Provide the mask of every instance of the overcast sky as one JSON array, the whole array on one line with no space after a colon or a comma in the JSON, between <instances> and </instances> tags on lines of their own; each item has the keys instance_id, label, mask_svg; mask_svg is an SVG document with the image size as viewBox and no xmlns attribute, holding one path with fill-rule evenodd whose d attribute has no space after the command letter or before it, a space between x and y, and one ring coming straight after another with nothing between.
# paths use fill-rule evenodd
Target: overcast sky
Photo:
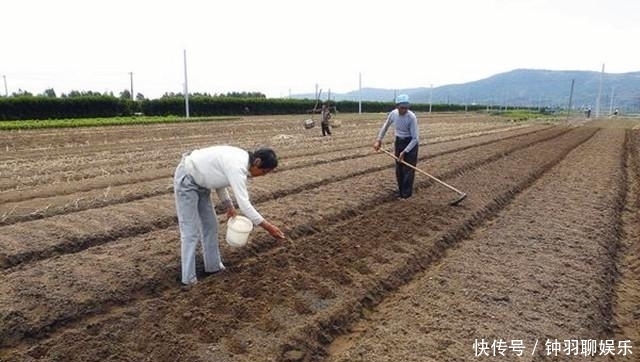
<instances>
[{"instance_id":1,"label":"overcast sky","mask_svg":"<svg viewBox=\"0 0 640 362\"><path fill-rule=\"evenodd\" d=\"M362 72L364 87L402 88L468 82L518 68L537 68L559 70L598 70L606 62L606 72L640 71L640 0L447 0L429 1L397 0L393 1L217 0L108 0L4 0L1 9L0 74L6 75L10 94L22 88L37 94L52 86L58 94L74 89L118 92L129 87L129 71L134 74L134 92L155 98L167 91L181 92L183 84L183 49L187 50L189 92L261 91L271 97L287 96L290 88L293 93L313 93L316 82L326 91L343 92L357 89L358 72Z\"/></svg>"}]
</instances>

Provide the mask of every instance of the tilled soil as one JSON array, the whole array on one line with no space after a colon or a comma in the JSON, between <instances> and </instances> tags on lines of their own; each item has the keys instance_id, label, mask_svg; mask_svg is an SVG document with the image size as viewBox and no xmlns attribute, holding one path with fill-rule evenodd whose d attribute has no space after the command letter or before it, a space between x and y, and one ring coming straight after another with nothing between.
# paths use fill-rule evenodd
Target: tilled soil
<instances>
[{"instance_id":1,"label":"tilled soil","mask_svg":"<svg viewBox=\"0 0 640 362\"><path fill-rule=\"evenodd\" d=\"M615 298L613 308L613 319L615 335L618 339L628 338L636 342L636 346L640 338L640 130L636 130L627 133L628 150L626 162L628 189L621 220L622 236L618 253L618 266L619 278L615 285Z\"/></svg>"},{"instance_id":2,"label":"tilled soil","mask_svg":"<svg viewBox=\"0 0 640 362\"><path fill-rule=\"evenodd\" d=\"M49 213L6 215L0 230L0 361L284 361L337 360L473 360L472 338L576 338L575 333L593 332L593 337L625 337L633 326L633 310L638 294L623 292L621 286L636 283L633 253L620 245L633 245L633 210L624 216L633 194L630 167L635 136L620 129L502 124L479 117L445 115L435 118L423 141L420 166L471 194L459 208L446 205L455 195L417 175L416 195L408 201L395 200L392 160L366 152L368 142L349 146L345 139L309 137L296 121L269 120L249 130L252 120L208 125L204 129L223 138L217 130L248 144L267 137L283 147L283 170L251 182L251 196L261 213L286 230L289 239L279 243L260 231L253 234L251 245L239 250L222 246L227 272L210 276L199 271L200 283L190 288L179 287L179 245L170 187L157 193L142 180L146 171L133 172L121 185L128 194L75 208L48 207ZM113 147L125 153L143 147L158 150L165 143L178 150L181 138L202 143L197 124L176 131L174 126L131 127L131 139L123 129L75 130L78 134L26 133L25 140L11 140L11 147L23 156L0 165L0 170L39 161L29 155L27 146L50 138L51 162L73 156L87 177L59 188L61 196L34 181L32 194L63 198L78 196L96 179L85 164L92 150ZM348 138L374 134L381 121L354 118L335 131ZM3 190L2 197L45 209L51 198L18 196ZM103 167L122 167L121 161L102 151L93 154ZM142 162L156 166L160 177L175 165L151 157ZM618 257L628 261L620 278L614 275ZM57 177L56 168L48 166L45 174ZM567 287L572 278L581 283L580 288ZM24 170L24 178L38 178ZM559 313L548 313L552 305ZM105 145L94 143L103 137Z\"/></svg>"},{"instance_id":3,"label":"tilled soil","mask_svg":"<svg viewBox=\"0 0 640 362\"><path fill-rule=\"evenodd\" d=\"M49 185L41 185L34 189L24 190L12 190L0 193L0 225L13 223L133 201L172 192L172 172L180 158L180 154L176 154L172 162L159 169L147 169L140 166L136 172L124 175L112 175L87 179L82 181L57 183ZM365 172L373 171L388 167L388 159L385 155L372 153L369 146L350 149L341 154L334 154L332 160L306 156L306 164L298 163L297 167L287 166L288 158L283 158L284 167L273 174L268 181L257 180L256 187L261 183L268 183L270 189L282 193L292 192L286 189L295 189L313 182L320 184L328 181L344 179ZM489 142L521 134L539 131L541 127L521 127L514 130L507 128L504 132L489 131L480 135L469 133L460 140L459 135L444 138L450 142L441 141L432 147L435 151L450 152L452 147L462 148L483 142Z\"/></svg>"},{"instance_id":4,"label":"tilled soil","mask_svg":"<svg viewBox=\"0 0 640 362\"><path fill-rule=\"evenodd\" d=\"M77 250L121 237L137 234L173 224L175 219L175 208L172 194L160 197L152 197L97 209L93 209L0 227L1 231L6 235L4 251L0 252L3 257L0 266L8 267L24 261L66 251ZM283 223L292 231L306 225L315 225L323 219L336 219L336 215L348 213L357 208L375 204L380 196L379 188L393 188L393 180L383 176L388 165L374 168L369 165L362 171L355 173L351 170L346 172L334 171L337 180L318 181L304 176L296 176L289 186L274 192L267 189L253 186L252 199L259 204L292 205L296 207L283 215L276 205L273 211L268 210L264 213ZM516 137L506 137L495 141L479 138L472 144L451 143L434 145L428 161L431 168L458 172L464 171L466 162L473 161L480 163L487 159L498 157L506 152L557 136L567 131L560 129L535 131ZM349 198L344 195L344 182L336 182L350 175L358 184L366 185L350 192ZM334 204L332 208L322 207L328 202ZM325 198L313 197L321 193ZM314 205L311 201L317 201L322 204ZM299 219L306 214L307 220Z\"/></svg>"},{"instance_id":5,"label":"tilled soil","mask_svg":"<svg viewBox=\"0 0 640 362\"><path fill-rule=\"evenodd\" d=\"M615 278L615 260L621 231L619 221L625 195L624 154L625 130L603 130L570 154L483 227L447 254L445 258L388 298L352 328L352 332L335 341L329 349L331 353L330 361L450 361L475 359L478 352L473 342L485 340L491 346L494 341L524 340L526 360L571 360L578 357L546 352L546 342L556 340L609 339L612 335L612 284ZM490 348L487 355L481 354L487 360L519 360L509 349L504 356ZM627 340L631 335L618 335Z\"/></svg>"}]
</instances>

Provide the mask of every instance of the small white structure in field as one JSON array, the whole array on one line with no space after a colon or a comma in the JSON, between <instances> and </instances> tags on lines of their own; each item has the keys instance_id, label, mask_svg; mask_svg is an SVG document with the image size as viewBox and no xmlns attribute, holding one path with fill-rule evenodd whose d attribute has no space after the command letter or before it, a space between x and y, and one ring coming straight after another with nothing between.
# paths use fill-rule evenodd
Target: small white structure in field
<instances>
[{"instance_id":1,"label":"small white structure in field","mask_svg":"<svg viewBox=\"0 0 640 362\"><path fill-rule=\"evenodd\" d=\"M303 121L304 128L306 129L310 129L315 127L315 121L312 119L307 119Z\"/></svg>"}]
</instances>

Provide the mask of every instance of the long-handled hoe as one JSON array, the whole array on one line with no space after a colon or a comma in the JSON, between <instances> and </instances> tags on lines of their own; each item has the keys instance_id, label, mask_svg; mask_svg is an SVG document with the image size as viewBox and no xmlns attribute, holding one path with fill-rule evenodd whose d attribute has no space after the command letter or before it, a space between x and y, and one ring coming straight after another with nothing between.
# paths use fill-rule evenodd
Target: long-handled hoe
<instances>
[{"instance_id":1,"label":"long-handled hoe","mask_svg":"<svg viewBox=\"0 0 640 362\"><path fill-rule=\"evenodd\" d=\"M392 153L387 150L381 148L380 150L394 159L398 162L400 162L406 166L411 168L416 171L426 176L449 189L455 192L459 195L456 199L450 202L448 205L455 206L461 203L467 196L467 194L444 182L424 171L408 163L403 160L401 161Z\"/></svg>"}]
</instances>

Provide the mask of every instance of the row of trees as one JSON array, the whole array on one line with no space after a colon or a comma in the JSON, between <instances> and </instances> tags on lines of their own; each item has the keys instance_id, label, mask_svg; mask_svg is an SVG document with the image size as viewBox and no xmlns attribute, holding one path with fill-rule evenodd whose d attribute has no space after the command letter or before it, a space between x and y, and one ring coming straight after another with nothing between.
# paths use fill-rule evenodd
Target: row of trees
<instances>
[{"instance_id":1,"label":"row of trees","mask_svg":"<svg viewBox=\"0 0 640 362\"><path fill-rule=\"evenodd\" d=\"M80 118L127 116L142 114L149 116L181 116L185 114L185 100L181 94L167 94L159 99L146 100L143 96L137 101L133 101L126 94L116 97L110 94L83 93L77 94L71 92L66 97L36 96L22 95L18 97L0 98L0 120ZM310 113L316 104L316 100L282 99L268 99L263 95L256 93L243 93L235 92L224 96L218 95L193 94L189 96L190 114L197 117L206 116L233 115L299 114ZM393 108L392 102L362 102L363 112L386 112ZM350 101L340 101L331 103L340 112L358 112L358 102ZM464 105L435 104L432 111L456 111L465 109ZM429 111L429 104L413 104L412 109L419 111ZM485 107L479 106L468 106L468 110L479 110Z\"/></svg>"},{"instance_id":2,"label":"row of trees","mask_svg":"<svg viewBox=\"0 0 640 362\"><path fill-rule=\"evenodd\" d=\"M197 92L189 95L195 97L201 96L206 97L219 97L224 98L228 97L233 98L266 98L266 95L260 92L239 92L235 91L231 92L214 94ZM92 97L106 96L115 97L114 92L109 92L83 91L72 90L68 93L61 93L59 98ZM53 88L48 88L41 93L36 95L25 90L20 89L16 92L12 93L11 97L31 97L35 96L51 98L57 98L57 94ZM130 90L125 89L119 93L118 98L126 100L132 99ZM182 97L183 93L166 92L161 98L167 98ZM148 99L141 93L136 93L135 100L140 101Z\"/></svg>"},{"instance_id":3,"label":"row of trees","mask_svg":"<svg viewBox=\"0 0 640 362\"><path fill-rule=\"evenodd\" d=\"M99 96L115 97L114 92L104 92L102 93L94 91L81 91L73 90L68 93L61 93L60 98L92 97L101 97ZM28 97L35 97L58 98L57 94L53 88L47 88L42 93L35 95L32 93L25 90L20 89L16 92L12 93L11 97L15 98ZM119 93L119 99L131 99L131 92L126 89ZM146 99L144 95L140 93L136 93L136 100L142 100Z\"/></svg>"}]
</instances>

